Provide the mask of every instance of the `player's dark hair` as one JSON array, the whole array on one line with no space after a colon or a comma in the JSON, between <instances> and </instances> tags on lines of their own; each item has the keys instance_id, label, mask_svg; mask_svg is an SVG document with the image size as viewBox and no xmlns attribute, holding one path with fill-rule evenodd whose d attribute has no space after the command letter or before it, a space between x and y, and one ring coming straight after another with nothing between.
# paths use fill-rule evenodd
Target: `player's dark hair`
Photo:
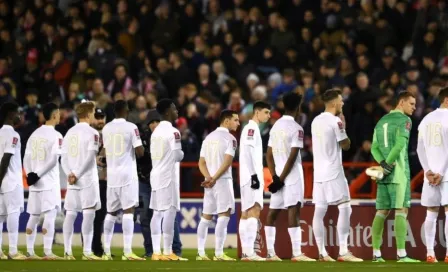
<instances>
[{"instance_id":1,"label":"player's dark hair","mask_svg":"<svg viewBox=\"0 0 448 272\"><path fill-rule=\"evenodd\" d=\"M114 105L114 111L115 115L119 115L123 113L124 111L124 110L128 109L128 103L126 101L122 100L117 100Z\"/></svg>"},{"instance_id":2,"label":"player's dark hair","mask_svg":"<svg viewBox=\"0 0 448 272\"><path fill-rule=\"evenodd\" d=\"M271 108L270 104L266 102L262 101L256 101L253 106L253 111L266 109L270 110Z\"/></svg>"},{"instance_id":3,"label":"player's dark hair","mask_svg":"<svg viewBox=\"0 0 448 272\"><path fill-rule=\"evenodd\" d=\"M19 105L15 103L8 102L1 105L0 110L0 125L3 125L5 120L9 115L11 113L18 111Z\"/></svg>"},{"instance_id":4,"label":"player's dark hair","mask_svg":"<svg viewBox=\"0 0 448 272\"><path fill-rule=\"evenodd\" d=\"M445 102L444 101L447 97L448 99L448 87L445 87L440 90L438 95L438 99L441 104Z\"/></svg>"},{"instance_id":5,"label":"player's dark hair","mask_svg":"<svg viewBox=\"0 0 448 272\"><path fill-rule=\"evenodd\" d=\"M230 119L234 116L232 115L239 114L236 111L232 110L223 110L220 115L220 124L222 124L226 119Z\"/></svg>"},{"instance_id":6,"label":"player's dark hair","mask_svg":"<svg viewBox=\"0 0 448 272\"><path fill-rule=\"evenodd\" d=\"M52 120L51 119L53 112L59 109L59 106L54 103L48 103L46 104L45 104L42 110L43 114L44 117L46 121Z\"/></svg>"},{"instance_id":7,"label":"player's dark hair","mask_svg":"<svg viewBox=\"0 0 448 272\"><path fill-rule=\"evenodd\" d=\"M284 95L282 99L284 104L285 110L289 112L294 111L299 107L302 99L302 97L301 95L294 92L289 92Z\"/></svg>"},{"instance_id":8,"label":"player's dark hair","mask_svg":"<svg viewBox=\"0 0 448 272\"><path fill-rule=\"evenodd\" d=\"M164 116L166 113L170 108L173 103L174 102L170 99L162 99L157 103L156 108L157 111L160 115Z\"/></svg>"},{"instance_id":9,"label":"player's dark hair","mask_svg":"<svg viewBox=\"0 0 448 272\"><path fill-rule=\"evenodd\" d=\"M334 89L329 89L324 92L322 96L322 99L324 103L327 103L332 101L337 98L338 98L338 96L342 94L341 90L336 88L332 88Z\"/></svg>"},{"instance_id":10,"label":"player's dark hair","mask_svg":"<svg viewBox=\"0 0 448 272\"><path fill-rule=\"evenodd\" d=\"M401 91L397 96L395 102L395 107L398 106L399 102L403 100L406 100L411 97L414 98L416 97L410 92L408 91Z\"/></svg>"}]
</instances>

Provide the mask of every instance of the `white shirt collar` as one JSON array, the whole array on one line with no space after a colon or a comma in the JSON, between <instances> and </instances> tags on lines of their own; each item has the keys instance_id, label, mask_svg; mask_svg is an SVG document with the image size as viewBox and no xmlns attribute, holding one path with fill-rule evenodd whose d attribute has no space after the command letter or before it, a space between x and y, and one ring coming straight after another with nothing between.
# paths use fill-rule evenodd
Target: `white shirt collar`
<instances>
[{"instance_id":1,"label":"white shirt collar","mask_svg":"<svg viewBox=\"0 0 448 272\"><path fill-rule=\"evenodd\" d=\"M228 132L230 131L226 128L222 127L219 127L215 130L219 130Z\"/></svg>"}]
</instances>

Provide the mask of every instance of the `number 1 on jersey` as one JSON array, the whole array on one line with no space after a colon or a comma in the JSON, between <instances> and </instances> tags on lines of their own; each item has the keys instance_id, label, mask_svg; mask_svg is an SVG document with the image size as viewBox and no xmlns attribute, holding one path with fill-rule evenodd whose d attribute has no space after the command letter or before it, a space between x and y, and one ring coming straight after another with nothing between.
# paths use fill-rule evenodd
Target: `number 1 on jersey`
<instances>
[{"instance_id":1,"label":"number 1 on jersey","mask_svg":"<svg viewBox=\"0 0 448 272\"><path fill-rule=\"evenodd\" d=\"M384 145L387 149L388 145L388 123L384 123L383 126L383 128L384 132L383 130L384 140Z\"/></svg>"}]
</instances>

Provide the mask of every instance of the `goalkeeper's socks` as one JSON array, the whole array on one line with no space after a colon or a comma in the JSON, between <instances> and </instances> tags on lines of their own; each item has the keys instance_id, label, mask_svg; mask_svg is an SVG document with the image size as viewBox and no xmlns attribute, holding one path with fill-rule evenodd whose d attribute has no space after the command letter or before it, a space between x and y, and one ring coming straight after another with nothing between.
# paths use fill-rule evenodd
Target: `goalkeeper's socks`
<instances>
[{"instance_id":1,"label":"goalkeeper's socks","mask_svg":"<svg viewBox=\"0 0 448 272\"><path fill-rule=\"evenodd\" d=\"M349 202L348 202L338 205L338 207L339 213L337 225L337 229L339 241L339 255L342 256L346 255L348 252L348 238L350 231L350 217L352 210L352 209Z\"/></svg>"},{"instance_id":2,"label":"goalkeeper's socks","mask_svg":"<svg viewBox=\"0 0 448 272\"><path fill-rule=\"evenodd\" d=\"M115 222L116 222L117 217L112 215L108 213L105 218L104 223L104 231L103 229L104 235L104 250L105 254L110 255L111 255L111 244L113 236Z\"/></svg>"},{"instance_id":3,"label":"goalkeeper's socks","mask_svg":"<svg viewBox=\"0 0 448 272\"><path fill-rule=\"evenodd\" d=\"M380 249L382 244L382 239L384 227L384 221L385 223L386 216L380 213L376 213L374 220L372 224L372 245L373 249Z\"/></svg>"},{"instance_id":4,"label":"goalkeeper's socks","mask_svg":"<svg viewBox=\"0 0 448 272\"><path fill-rule=\"evenodd\" d=\"M202 217L201 218L201 219L198 226L197 232L198 252L200 256L204 256L205 254L205 245L208 232L208 229L211 222L211 220L208 220ZM241 223L240 226L241 228Z\"/></svg>"},{"instance_id":5,"label":"goalkeeper's socks","mask_svg":"<svg viewBox=\"0 0 448 272\"><path fill-rule=\"evenodd\" d=\"M288 228L288 231L290 236L292 247L293 257L296 257L302 255L301 248L301 240L302 236L301 229L300 227L294 227L292 228Z\"/></svg>"},{"instance_id":6,"label":"goalkeeper's socks","mask_svg":"<svg viewBox=\"0 0 448 272\"><path fill-rule=\"evenodd\" d=\"M71 211L67 211L66 214L63 225L64 246L65 252L66 254L71 255L72 255L72 241L74 225L77 216L77 212Z\"/></svg>"},{"instance_id":7,"label":"goalkeeper's socks","mask_svg":"<svg viewBox=\"0 0 448 272\"><path fill-rule=\"evenodd\" d=\"M436 226L438 214L438 212L434 212L427 210L426 216L424 224L425 234L425 238L427 250L427 256L435 256L434 248L434 244L436 232Z\"/></svg>"},{"instance_id":8,"label":"goalkeeper's socks","mask_svg":"<svg viewBox=\"0 0 448 272\"><path fill-rule=\"evenodd\" d=\"M219 216L217 220L217 222L215 230L215 256L219 256L223 255L223 246L226 239L227 233L227 228L230 218L226 216Z\"/></svg>"},{"instance_id":9,"label":"goalkeeper's socks","mask_svg":"<svg viewBox=\"0 0 448 272\"><path fill-rule=\"evenodd\" d=\"M265 226L265 230L266 240L268 255L270 256L274 256L276 255L274 247L276 234L276 228L273 226Z\"/></svg>"},{"instance_id":10,"label":"goalkeeper's socks","mask_svg":"<svg viewBox=\"0 0 448 272\"><path fill-rule=\"evenodd\" d=\"M407 231L407 223L406 216L408 216L404 213L396 212L395 217L395 233L396 239L397 255L400 257L404 257L407 255L406 252L405 247Z\"/></svg>"},{"instance_id":11,"label":"goalkeeper's socks","mask_svg":"<svg viewBox=\"0 0 448 272\"><path fill-rule=\"evenodd\" d=\"M30 215L26 228L26 241L27 251L30 255L34 255L34 247L36 238L37 226L39 220L39 216L35 215Z\"/></svg>"},{"instance_id":12,"label":"goalkeeper's socks","mask_svg":"<svg viewBox=\"0 0 448 272\"><path fill-rule=\"evenodd\" d=\"M255 242L257 234L258 226L258 221L256 218L252 217L247 219L247 223L246 230L247 230L246 237L246 248L247 246L246 252L247 256L253 256L254 254L254 250Z\"/></svg>"},{"instance_id":13,"label":"goalkeeper's socks","mask_svg":"<svg viewBox=\"0 0 448 272\"><path fill-rule=\"evenodd\" d=\"M239 226L238 230L241 244L242 250L242 254L247 254L247 219L245 219L241 218L239 222Z\"/></svg>"}]
</instances>

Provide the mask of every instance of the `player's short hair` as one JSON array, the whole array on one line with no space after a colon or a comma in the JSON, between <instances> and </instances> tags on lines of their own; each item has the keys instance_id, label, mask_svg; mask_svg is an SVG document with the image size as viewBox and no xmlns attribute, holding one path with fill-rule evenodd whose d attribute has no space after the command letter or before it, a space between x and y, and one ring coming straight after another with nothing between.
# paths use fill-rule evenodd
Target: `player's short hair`
<instances>
[{"instance_id":1,"label":"player's short hair","mask_svg":"<svg viewBox=\"0 0 448 272\"><path fill-rule=\"evenodd\" d=\"M80 118L87 118L89 113L90 113L94 112L95 108L95 103L91 101L87 101L87 102L80 103L76 108L76 113L79 119Z\"/></svg>"},{"instance_id":2,"label":"player's short hair","mask_svg":"<svg viewBox=\"0 0 448 272\"><path fill-rule=\"evenodd\" d=\"M0 110L0 125L3 125L4 122L10 113L18 111L19 107L19 105L15 103L9 102L8 102L1 105Z\"/></svg>"},{"instance_id":3,"label":"player's short hair","mask_svg":"<svg viewBox=\"0 0 448 272\"><path fill-rule=\"evenodd\" d=\"M395 102L395 106L397 106L398 105L400 101L405 100L406 100L411 97L414 98L416 97L410 92L408 91L401 91L397 96Z\"/></svg>"},{"instance_id":4,"label":"player's short hair","mask_svg":"<svg viewBox=\"0 0 448 272\"><path fill-rule=\"evenodd\" d=\"M448 98L448 87L445 87L440 90L438 95L438 99L440 103L443 103L446 98Z\"/></svg>"},{"instance_id":5,"label":"player's short hair","mask_svg":"<svg viewBox=\"0 0 448 272\"><path fill-rule=\"evenodd\" d=\"M114 105L114 112L117 116L117 114L121 114L125 109L128 109L128 103L124 100L117 100Z\"/></svg>"},{"instance_id":6,"label":"player's short hair","mask_svg":"<svg viewBox=\"0 0 448 272\"><path fill-rule=\"evenodd\" d=\"M171 106L174 102L170 99L162 99L157 103L156 108L157 112L161 115L165 115L168 110L169 110Z\"/></svg>"},{"instance_id":7,"label":"player's short hair","mask_svg":"<svg viewBox=\"0 0 448 272\"><path fill-rule=\"evenodd\" d=\"M337 98L342 94L341 90L336 88L332 88L325 91L322 96L322 100L325 104L326 103L330 102Z\"/></svg>"},{"instance_id":8,"label":"player's short hair","mask_svg":"<svg viewBox=\"0 0 448 272\"><path fill-rule=\"evenodd\" d=\"M59 106L57 104L53 103L48 103L46 104L45 104L42 110L43 114L44 117L46 121L49 121L51 119L53 112L59 109Z\"/></svg>"},{"instance_id":9,"label":"player's short hair","mask_svg":"<svg viewBox=\"0 0 448 272\"><path fill-rule=\"evenodd\" d=\"M256 101L253 106L253 111L255 112L257 110L269 109L269 110L271 109L271 105L269 103L262 101Z\"/></svg>"},{"instance_id":10,"label":"player's short hair","mask_svg":"<svg viewBox=\"0 0 448 272\"><path fill-rule=\"evenodd\" d=\"M221 124L227 119L231 119L235 114L237 115L238 113L236 111L232 110L223 110L222 112L221 110L220 119L220 124Z\"/></svg>"},{"instance_id":11,"label":"player's short hair","mask_svg":"<svg viewBox=\"0 0 448 272\"><path fill-rule=\"evenodd\" d=\"M289 92L284 95L282 99L283 101L284 106L287 111L293 111L297 109L300 105L302 100L302 96L301 95L294 92Z\"/></svg>"}]
</instances>

